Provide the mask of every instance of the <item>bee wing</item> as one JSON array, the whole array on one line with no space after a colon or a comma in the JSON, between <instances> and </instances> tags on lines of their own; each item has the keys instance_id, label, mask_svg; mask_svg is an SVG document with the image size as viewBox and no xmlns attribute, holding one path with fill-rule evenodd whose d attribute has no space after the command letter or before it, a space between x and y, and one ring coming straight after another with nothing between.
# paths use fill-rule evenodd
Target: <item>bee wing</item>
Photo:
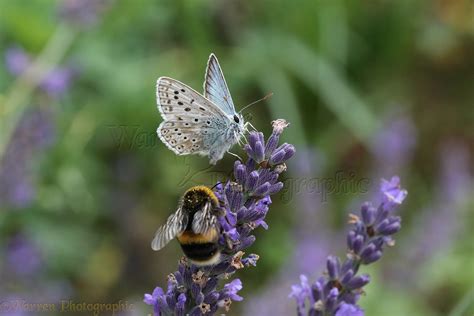
<instances>
[{"instance_id":1,"label":"bee wing","mask_svg":"<svg viewBox=\"0 0 474 316\"><path fill-rule=\"evenodd\" d=\"M195 213L193 217L192 229L194 233L198 234L202 234L207 232L210 228L216 226L217 222L217 219L213 212L212 202L207 202L201 210Z\"/></svg>"},{"instance_id":2,"label":"bee wing","mask_svg":"<svg viewBox=\"0 0 474 316\"><path fill-rule=\"evenodd\" d=\"M168 217L166 224L160 227L157 231L154 238L151 243L151 248L156 251L160 250L180 233L184 231L187 225L188 217L180 206L177 211L173 214Z\"/></svg>"}]
</instances>

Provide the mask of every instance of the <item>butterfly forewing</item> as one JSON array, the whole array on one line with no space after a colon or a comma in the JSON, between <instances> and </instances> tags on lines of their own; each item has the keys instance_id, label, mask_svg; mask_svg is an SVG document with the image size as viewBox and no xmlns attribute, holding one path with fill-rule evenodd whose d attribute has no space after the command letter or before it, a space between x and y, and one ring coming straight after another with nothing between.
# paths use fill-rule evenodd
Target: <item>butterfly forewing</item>
<instances>
[{"instance_id":1,"label":"butterfly forewing","mask_svg":"<svg viewBox=\"0 0 474 316\"><path fill-rule=\"evenodd\" d=\"M176 212L168 217L166 224L159 228L156 233L154 238L152 241L151 246L153 250L157 251L161 249L168 243L178 235L184 231L187 225L188 217L180 206Z\"/></svg>"},{"instance_id":2,"label":"butterfly forewing","mask_svg":"<svg viewBox=\"0 0 474 316\"><path fill-rule=\"evenodd\" d=\"M222 71L215 55L211 54L208 61L205 77L204 88L204 96L220 107L227 115L231 116L235 116L235 108L228 88Z\"/></svg>"}]
</instances>

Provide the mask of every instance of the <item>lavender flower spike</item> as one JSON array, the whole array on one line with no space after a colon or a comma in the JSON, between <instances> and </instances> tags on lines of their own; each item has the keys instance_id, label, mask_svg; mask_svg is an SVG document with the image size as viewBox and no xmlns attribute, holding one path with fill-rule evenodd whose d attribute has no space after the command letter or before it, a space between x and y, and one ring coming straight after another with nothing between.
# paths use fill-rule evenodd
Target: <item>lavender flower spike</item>
<instances>
[{"instance_id":1,"label":"lavender flower spike","mask_svg":"<svg viewBox=\"0 0 474 316\"><path fill-rule=\"evenodd\" d=\"M266 144L262 133L252 132L249 136L249 144L245 145L245 150L249 157L245 163L236 160L234 167L234 179L217 185L214 190L224 214L218 218L220 229L219 243L222 249L223 258L221 262L213 266L198 267L187 261L185 257L180 260L177 271L168 276L168 285L166 291L158 286L151 294L145 294L144 303L153 306L154 316L171 315L214 315L219 309L228 311L233 301L240 301L244 299L237 293L243 288L242 282L237 278L219 287L219 280L229 279L236 271L245 267L256 266L259 256L255 254L250 254L246 256L244 250L256 242L252 231L260 226L268 229L265 218L271 203L270 196L279 192L283 187L283 183L278 181L279 175L286 170L285 161L295 154L293 145L285 144L277 148L279 137L288 124L283 120L278 120L273 122L273 132ZM278 150L283 152L277 161L270 161L272 156Z\"/></svg>"},{"instance_id":2,"label":"lavender flower spike","mask_svg":"<svg viewBox=\"0 0 474 316\"><path fill-rule=\"evenodd\" d=\"M351 214L349 222L352 226L347 235L347 253L345 261L341 264L339 258L330 255L327 260L327 269L324 275L310 286L305 276L301 276L301 285L293 285L290 297L296 298L297 308L297 315L324 316L363 316L365 312L356 304L364 287L370 282L370 278L367 274L357 275L360 265L367 265L379 260L382 256L386 246L394 245L393 235L401 229L401 218L392 214L397 206L401 204L407 195L407 191L400 187L400 179L396 175L389 181L382 179L380 188L381 200L377 208L373 207L368 201L361 206L360 216ZM307 309L305 305L307 300L310 304Z\"/></svg>"}]
</instances>

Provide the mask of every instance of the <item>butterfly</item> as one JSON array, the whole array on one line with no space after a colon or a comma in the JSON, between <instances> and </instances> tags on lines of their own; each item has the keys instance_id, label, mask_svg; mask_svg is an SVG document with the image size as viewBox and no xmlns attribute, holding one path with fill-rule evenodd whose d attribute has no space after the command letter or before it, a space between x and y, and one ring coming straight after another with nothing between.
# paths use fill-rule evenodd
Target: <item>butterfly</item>
<instances>
[{"instance_id":1,"label":"butterfly","mask_svg":"<svg viewBox=\"0 0 474 316\"><path fill-rule=\"evenodd\" d=\"M211 54L208 60L204 84L204 96L180 81L167 77L158 77L156 91L158 109L164 121L160 124L157 130L158 137L168 148L178 155L196 154L209 157L211 165L215 165L233 145L239 142L246 130L246 124L241 114L236 112L233 102L220 66L215 55Z\"/></svg>"}]
</instances>

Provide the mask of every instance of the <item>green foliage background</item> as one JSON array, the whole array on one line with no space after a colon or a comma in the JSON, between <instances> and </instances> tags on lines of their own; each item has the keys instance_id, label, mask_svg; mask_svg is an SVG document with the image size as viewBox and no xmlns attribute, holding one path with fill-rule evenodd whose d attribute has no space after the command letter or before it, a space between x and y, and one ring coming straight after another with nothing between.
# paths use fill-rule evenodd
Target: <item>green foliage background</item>
<instances>
[{"instance_id":1,"label":"green foliage background","mask_svg":"<svg viewBox=\"0 0 474 316\"><path fill-rule=\"evenodd\" d=\"M37 192L33 203L24 209L4 208L0 213L0 254L5 259L7 238L18 231L28 236L39 246L45 267L34 277L39 283L34 286L20 279L0 284L3 293L31 293L54 281L63 282L74 300L92 302L134 301L139 315L152 311L141 303L143 293L152 291L157 284L165 286L166 275L174 270L181 254L177 242L156 254L150 250L149 243L156 229L174 209L178 198L188 186L199 183L210 184L232 169L233 159L230 155L210 170L206 159L197 157L177 157L155 138L155 131L161 119L156 108L155 81L161 75L173 77L201 91L206 60L212 51L218 56L238 109L272 91L272 98L251 108L252 125L267 133L272 119L284 118L292 123L284 135L284 141L293 143L299 152L312 148L323 154L325 162L314 177L331 177L339 170L354 172L358 178L368 177L375 186L380 176L391 177L389 165L374 173L374 155L370 148L372 141L386 126L386 113L402 113L412 120L416 129L416 145L408 161L398 170L409 195L402 209L403 227L397 238L414 231L423 234L425 222L416 220L418 214L436 201L441 147L446 142L456 141L473 153L474 55L474 10L472 1L313 1L243 1L149 1L117 0L112 2L96 24L82 29L58 18L56 12L62 1L17 1L1 0L0 5L0 46L2 51L16 45L37 56L55 37L58 45L48 57L53 64L72 61L80 72L66 96L55 100L25 88L0 64L0 150L9 145L9 132L26 108L45 107L53 111L56 133L54 145L32 159L30 169ZM461 224L447 247L437 250L423 265L414 282L391 283L386 275L397 261L403 265L405 253L410 249L410 240L405 240L369 270L373 279L361 301L367 315L470 315L474 312L474 277L473 202L471 197L453 207L452 217ZM272 290L265 287L276 274L282 273L298 241L294 236L294 227L305 219L294 215L300 193L288 202L276 199L268 216L269 231L259 230L252 251L262 256L258 266L239 273L244 283L244 302L232 306L234 315L243 314L243 305L257 293ZM343 235L347 214L361 195L356 192L349 194L331 194L324 208L329 213L331 229ZM21 97L11 112L7 107L16 92ZM342 253L345 245L341 243L334 253ZM295 176L290 166L288 177Z\"/></svg>"}]
</instances>

